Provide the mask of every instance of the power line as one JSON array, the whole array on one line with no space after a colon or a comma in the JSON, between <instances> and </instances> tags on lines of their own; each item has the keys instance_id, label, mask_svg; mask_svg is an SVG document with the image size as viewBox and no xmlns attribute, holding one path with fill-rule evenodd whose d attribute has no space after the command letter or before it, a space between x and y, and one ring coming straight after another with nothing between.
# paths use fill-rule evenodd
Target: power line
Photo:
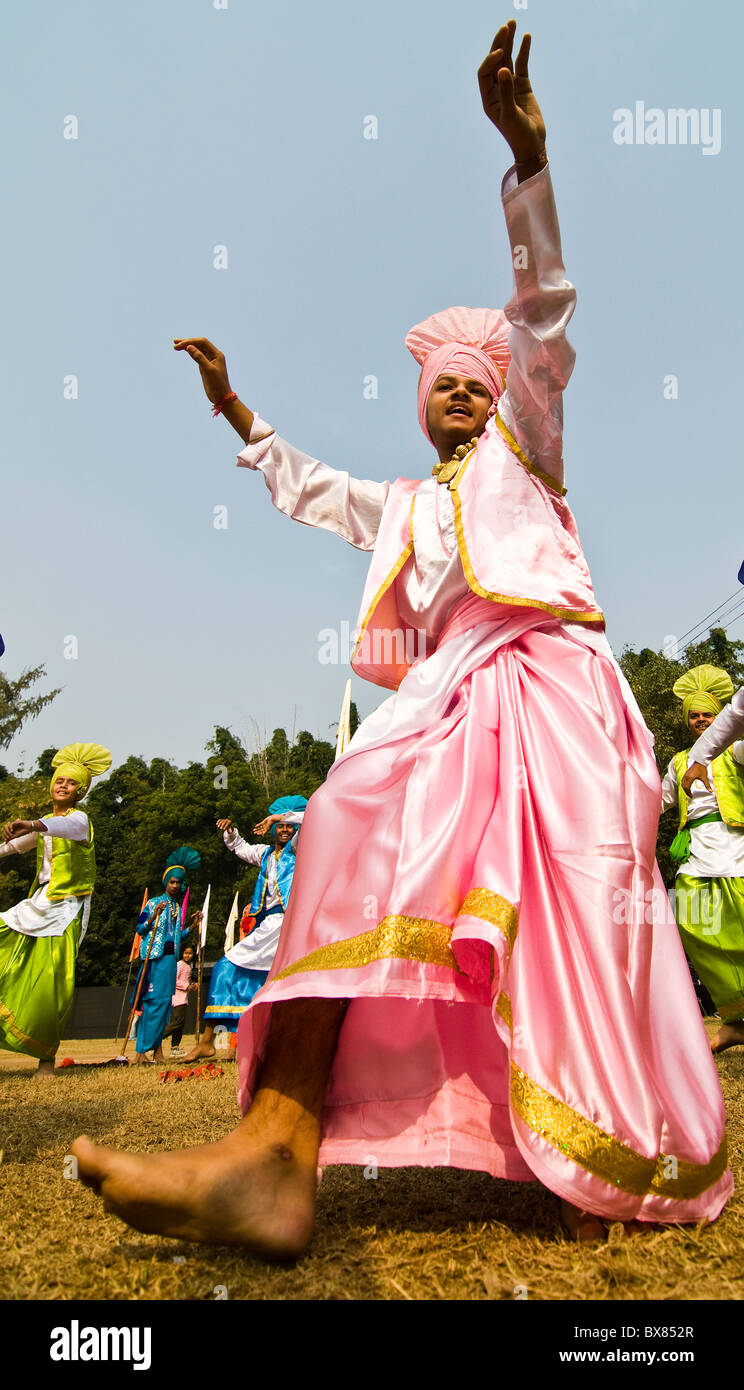
<instances>
[{"instance_id":1,"label":"power line","mask_svg":"<svg viewBox=\"0 0 744 1390\"><path fill-rule=\"evenodd\" d=\"M688 637L697 630L729 603L733 599L743 597L740 588L731 595L697 623L692 626L690 630L679 637L678 640L681 644Z\"/></svg>"},{"instance_id":2,"label":"power line","mask_svg":"<svg viewBox=\"0 0 744 1390\"><path fill-rule=\"evenodd\" d=\"M739 603L733 607L724 620L722 614L719 621L728 628L744 616L744 596L741 596ZM692 634L690 638L681 649L686 650L697 642L703 640L708 629L708 625L704 625L701 629L696 632L691 630Z\"/></svg>"}]
</instances>

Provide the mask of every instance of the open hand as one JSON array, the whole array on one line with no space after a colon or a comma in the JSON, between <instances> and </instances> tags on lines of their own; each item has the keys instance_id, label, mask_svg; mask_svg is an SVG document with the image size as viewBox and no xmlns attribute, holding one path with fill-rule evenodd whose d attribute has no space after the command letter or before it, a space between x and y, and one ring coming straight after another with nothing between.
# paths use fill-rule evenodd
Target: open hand
<instances>
[{"instance_id":1,"label":"open hand","mask_svg":"<svg viewBox=\"0 0 744 1390\"><path fill-rule=\"evenodd\" d=\"M277 815L269 815L257 823L253 829L253 833L260 836L264 836L268 834L273 824L282 818Z\"/></svg>"},{"instance_id":2,"label":"open hand","mask_svg":"<svg viewBox=\"0 0 744 1390\"><path fill-rule=\"evenodd\" d=\"M198 366L207 397L213 405L220 404L231 391L227 370L225 356L206 338L176 339L174 341L174 349L178 351L185 350Z\"/></svg>"},{"instance_id":3,"label":"open hand","mask_svg":"<svg viewBox=\"0 0 744 1390\"><path fill-rule=\"evenodd\" d=\"M490 52L478 70L478 78L484 112L509 143L516 163L528 162L544 152L546 132L541 112L531 87L527 68L532 36L525 34L515 63L511 61L517 21L512 19L500 28L496 35Z\"/></svg>"}]
</instances>

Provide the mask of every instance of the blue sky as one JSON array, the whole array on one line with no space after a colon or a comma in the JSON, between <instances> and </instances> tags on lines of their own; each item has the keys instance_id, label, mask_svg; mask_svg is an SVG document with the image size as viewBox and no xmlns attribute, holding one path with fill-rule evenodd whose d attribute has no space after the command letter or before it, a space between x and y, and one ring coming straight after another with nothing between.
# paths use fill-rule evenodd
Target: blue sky
<instances>
[{"instance_id":1,"label":"blue sky","mask_svg":"<svg viewBox=\"0 0 744 1390\"><path fill-rule=\"evenodd\" d=\"M294 525L273 510L261 479L234 467L238 436L211 415L193 364L169 346L175 335L205 334L225 351L234 389L299 448L361 477L427 476L433 459L415 418L416 365L402 343L410 324L451 303L502 305L510 292L510 266L499 193L509 151L480 109L475 73L500 22L512 15L533 33L532 81L545 116L567 271L580 296L570 335L579 357L565 400L567 486L612 644L660 647L669 634L682 634L733 590L743 554L738 415L741 387L739 241L740 11L679 0L530 0L526 8L426 1L256 5L237 0L130 0L129 4L30 0L2 10L6 186L13 190L0 229L5 274L2 401L4 581L0 610L7 675L41 662L63 693L1 756L11 768L52 744L91 739L109 745L117 762L131 754L195 760L218 722L246 738L281 725L329 737L348 671L318 662L318 631L356 618L368 559L332 536ZM701 145L616 144L613 113L636 104L721 111L721 151L706 157ZM367 714L385 694L354 677L353 697ZM378 400L362 396L367 374L379 377ZM228 269L214 269L214 246L227 246ZM228 507L228 529L213 527L215 506ZM368 115L378 118L378 140L362 137ZM664 379L678 379L678 400L664 399ZM78 398L62 396L68 375L77 376ZM78 139L63 138L69 115L77 117ZM63 655L70 636L77 638L77 659Z\"/></svg>"}]
</instances>

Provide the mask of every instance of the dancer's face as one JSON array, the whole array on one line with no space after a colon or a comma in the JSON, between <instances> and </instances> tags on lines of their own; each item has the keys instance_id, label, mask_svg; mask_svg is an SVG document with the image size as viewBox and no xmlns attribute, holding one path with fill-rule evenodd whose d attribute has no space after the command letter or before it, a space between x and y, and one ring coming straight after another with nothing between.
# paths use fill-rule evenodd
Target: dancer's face
<instances>
[{"instance_id":1,"label":"dancer's face","mask_svg":"<svg viewBox=\"0 0 744 1390\"><path fill-rule=\"evenodd\" d=\"M184 950L182 958L186 963L191 963L194 958L194 953L193 948L189 947Z\"/></svg>"},{"instance_id":2,"label":"dancer's face","mask_svg":"<svg viewBox=\"0 0 744 1390\"><path fill-rule=\"evenodd\" d=\"M174 877L168 880L166 887L166 893L170 896L174 898L178 897L180 894L181 884L179 879Z\"/></svg>"},{"instance_id":3,"label":"dancer's face","mask_svg":"<svg viewBox=\"0 0 744 1390\"><path fill-rule=\"evenodd\" d=\"M275 842L278 847L283 848L295 834L295 826L277 823L275 830Z\"/></svg>"},{"instance_id":4,"label":"dancer's face","mask_svg":"<svg viewBox=\"0 0 744 1390\"><path fill-rule=\"evenodd\" d=\"M448 460L459 445L481 435L484 431L492 398L485 385L472 378L452 373L440 375L436 380L429 395L427 406L427 421L430 433L442 461Z\"/></svg>"},{"instance_id":5,"label":"dancer's face","mask_svg":"<svg viewBox=\"0 0 744 1390\"><path fill-rule=\"evenodd\" d=\"M715 715L709 712L691 710L688 716L688 724L691 731L698 737L703 734L714 720Z\"/></svg>"},{"instance_id":6,"label":"dancer's face","mask_svg":"<svg viewBox=\"0 0 744 1390\"><path fill-rule=\"evenodd\" d=\"M52 795L53 803L63 809L67 809L75 804L78 794L78 784L71 779L59 776L55 780L52 787Z\"/></svg>"}]
</instances>

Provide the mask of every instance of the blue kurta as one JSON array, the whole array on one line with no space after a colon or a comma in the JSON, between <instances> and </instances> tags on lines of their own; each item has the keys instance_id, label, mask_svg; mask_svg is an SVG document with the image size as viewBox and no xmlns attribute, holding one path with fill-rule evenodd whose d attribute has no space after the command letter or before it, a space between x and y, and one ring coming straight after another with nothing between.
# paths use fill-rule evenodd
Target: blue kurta
<instances>
[{"instance_id":1,"label":"blue kurta","mask_svg":"<svg viewBox=\"0 0 744 1390\"><path fill-rule=\"evenodd\" d=\"M144 961L149 944L150 924L158 905L164 901L165 908L158 921L147 967L147 973L140 999L142 1014L137 1030L137 1053L143 1053L156 1049L161 1045L170 1014L172 996L175 990L178 958L182 941L190 932L181 926L181 903L165 893L147 902L140 916L137 929L143 939L140 945L140 958ZM144 963L138 981L142 974Z\"/></svg>"}]
</instances>

